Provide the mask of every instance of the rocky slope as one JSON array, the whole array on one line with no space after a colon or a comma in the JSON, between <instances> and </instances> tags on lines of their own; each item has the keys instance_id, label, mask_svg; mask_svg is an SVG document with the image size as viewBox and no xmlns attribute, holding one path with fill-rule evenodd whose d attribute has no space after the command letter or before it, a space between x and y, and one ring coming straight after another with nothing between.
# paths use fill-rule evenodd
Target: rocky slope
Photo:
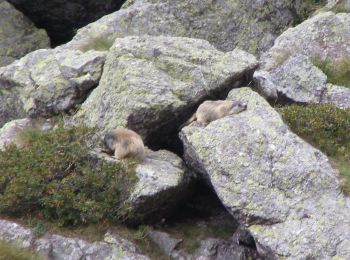
<instances>
[{"instance_id":1,"label":"rocky slope","mask_svg":"<svg viewBox=\"0 0 350 260\"><path fill-rule=\"evenodd\" d=\"M348 1L331 1L311 17L298 25L291 27L302 15L307 1L251 1L229 0L207 1L128 0L120 10L94 21L104 13L118 9L122 2L114 1L102 1L98 3L75 1L35 2L10 0L37 24L45 23L59 39L67 28L80 27L90 21L94 22L80 29L71 41L53 49L49 48L46 33L35 28L32 23L6 1L0 1L0 21L0 148L3 152L12 143L22 146L18 138L21 132L34 128L47 131L57 128L57 120L67 127L83 124L98 130L91 140L94 149L87 151L92 170L102 162L121 163L100 150L101 138L106 131L118 127L128 127L139 133L148 147L146 159L135 167L136 181L124 203L132 214L127 223L132 225L145 224L152 225L154 230L147 235L171 259L350 259L350 200L340 191L337 171L327 156L291 131L271 104L278 103L318 104L329 103L341 109L350 108L350 18ZM0 220L0 240L31 249L48 259L150 259L129 242L115 234L107 233L103 241L91 242L81 238L65 237L49 233L37 238L31 230L6 220ZM193 213L193 208L211 208L214 204L206 200L205 193L194 189L195 184L204 182L206 190L213 193L217 204L222 205L218 219L223 215L229 226L230 237L200 237L192 253L181 243L186 244L170 226L185 209L190 225L208 227L215 217L198 220ZM182 125L204 100L226 99L247 103L247 110L215 120L207 125L193 123L181 129ZM0 194L10 180L3 180L0 168ZM201 198L207 202L199 203L192 198ZM7 212L0 212L2 218Z\"/></svg>"}]
</instances>

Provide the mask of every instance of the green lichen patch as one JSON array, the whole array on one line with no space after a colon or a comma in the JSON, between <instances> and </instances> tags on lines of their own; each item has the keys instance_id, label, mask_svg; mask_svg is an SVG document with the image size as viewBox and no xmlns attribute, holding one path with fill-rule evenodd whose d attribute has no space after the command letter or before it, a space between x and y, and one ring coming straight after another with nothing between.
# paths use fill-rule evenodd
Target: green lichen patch
<instances>
[{"instance_id":1,"label":"green lichen patch","mask_svg":"<svg viewBox=\"0 0 350 260\"><path fill-rule=\"evenodd\" d=\"M312 58L312 63L326 74L328 83L331 83L335 85L344 86L350 88L350 58L344 58L340 60L332 62L332 61L328 59L322 60L318 58Z\"/></svg>"},{"instance_id":2,"label":"green lichen patch","mask_svg":"<svg viewBox=\"0 0 350 260\"><path fill-rule=\"evenodd\" d=\"M306 106L296 105L292 105L284 107L278 109L284 120L294 132L318 148L332 159L339 172L340 177L342 181L342 188L345 194L350 195L350 109L342 109L335 107L330 104L324 104L320 105L316 104L311 104Z\"/></svg>"},{"instance_id":3,"label":"green lichen patch","mask_svg":"<svg viewBox=\"0 0 350 260\"><path fill-rule=\"evenodd\" d=\"M60 127L50 132L44 132L37 130L26 130L20 138L23 149L13 145L7 146L5 150L0 152L0 213L9 216L23 216L30 212L40 214L43 218L56 220L61 225L73 225L98 221L105 218L116 220L127 218L127 212L122 210L129 192L135 182L134 165L130 163L123 164L102 162L96 163L88 153L91 148L89 142L94 131L95 130L80 126L66 129Z\"/></svg>"}]
</instances>

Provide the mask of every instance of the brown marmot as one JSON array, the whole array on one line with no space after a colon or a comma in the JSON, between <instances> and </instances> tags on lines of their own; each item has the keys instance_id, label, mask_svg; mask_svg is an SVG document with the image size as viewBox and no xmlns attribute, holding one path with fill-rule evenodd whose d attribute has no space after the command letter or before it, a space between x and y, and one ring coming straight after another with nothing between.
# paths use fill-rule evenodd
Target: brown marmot
<instances>
[{"instance_id":1,"label":"brown marmot","mask_svg":"<svg viewBox=\"0 0 350 260\"><path fill-rule=\"evenodd\" d=\"M236 114L241 112L247 109L247 104L242 102L237 101L221 100L217 100L215 101L205 101L199 106L197 110L189 120L184 123L181 127L188 125L193 121L197 121L198 123L206 125L213 121L226 116Z\"/></svg>"},{"instance_id":2,"label":"brown marmot","mask_svg":"<svg viewBox=\"0 0 350 260\"><path fill-rule=\"evenodd\" d=\"M119 129L114 129L107 132L104 138L104 144L110 152L114 152L116 159L121 160L119 159L129 158L136 159L142 161L145 157L145 149L143 141L140 135L133 131L129 129L123 128L117 128Z\"/></svg>"}]
</instances>

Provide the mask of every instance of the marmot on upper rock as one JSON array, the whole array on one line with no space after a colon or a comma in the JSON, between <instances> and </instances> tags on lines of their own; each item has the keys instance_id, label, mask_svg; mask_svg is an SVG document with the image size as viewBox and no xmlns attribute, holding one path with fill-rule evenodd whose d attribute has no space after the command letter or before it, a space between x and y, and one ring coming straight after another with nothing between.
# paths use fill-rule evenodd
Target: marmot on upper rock
<instances>
[{"instance_id":1,"label":"marmot on upper rock","mask_svg":"<svg viewBox=\"0 0 350 260\"><path fill-rule=\"evenodd\" d=\"M119 160L125 158L132 158L141 161L145 158L145 149L143 141L140 135L133 131L129 129L123 128L117 128L119 129L114 129L107 132L104 138L104 144L109 151L114 152L115 157Z\"/></svg>"},{"instance_id":2,"label":"marmot on upper rock","mask_svg":"<svg viewBox=\"0 0 350 260\"><path fill-rule=\"evenodd\" d=\"M202 124L206 125L213 121L223 117L241 112L247 109L247 104L242 102L237 101L221 100L215 101L205 101L199 106L197 110L189 120L184 123L181 127L188 125L192 122L196 121Z\"/></svg>"}]
</instances>

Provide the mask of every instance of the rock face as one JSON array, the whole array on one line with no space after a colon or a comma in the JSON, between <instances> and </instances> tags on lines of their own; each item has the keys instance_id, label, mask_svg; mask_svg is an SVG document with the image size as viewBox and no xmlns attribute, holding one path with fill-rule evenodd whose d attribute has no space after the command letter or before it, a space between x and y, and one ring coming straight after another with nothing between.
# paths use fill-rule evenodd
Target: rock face
<instances>
[{"instance_id":1,"label":"rock face","mask_svg":"<svg viewBox=\"0 0 350 260\"><path fill-rule=\"evenodd\" d=\"M75 118L75 122L82 122L90 126L96 126L103 131L117 127L124 126L134 130L143 136L145 142L149 143L152 134L157 133L154 138L158 141L162 138L163 133L176 132L178 127L192 111L195 104L206 98L216 96L220 91L222 96L229 89L240 86L253 71L257 65L256 59L251 55L238 49L231 52L224 53L217 50L206 41L197 39L170 37L156 37L144 36L142 37L127 37L116 40L108 55L101 80L99 85L84 103Z\"/></svg>"},{"instance_id":2,"label":"rock face","mask_svg":"<svg viewBox=\"0 0 350 260\"><path fill-rule=\"evenodd\" d=\"M79 30L77 34L67 47L77 49L86 49L99 39L103 39L113 42L116 37L150 35L157 36L161 35L205 39L222 51L230 51L237 47L254 54L258 54L272 46L275 38L293 21L295 14L301 7L300 1L280 0L269 1L241 0L229 0L207 1L197 0L183 1L161 0L132 0L125 3L124 8L99 20Z\"/></svg>"},{"instance_id":3,"label":"rock face","mask_svg":"<svg viewBox=\"0 0 350 260\"><path fill-rule=\"evenodd\" d=\"M45 30L35 28L32 22L10 4L6 1L0 0L0 67L7 65L13 62L13 61L22 57L26 54L37 49L49 47L49 39L45 31Z\"/></svg>"},{"instance_id":4,"label":"rock face","mask_svg":"<svg viewBox=\"0 0 350 260\"><path fill-rule=\"evenodd\" d=\"M26 117L36 117L40 116L47 117L54 115L67 110L84 99L88 91L95 86L100 78L105 57L105 53L94 51L83 53L79 51L67 51L63 52L47 49L43 49L32 52L21 59L5 67L0 68L0 127L5 123L11 120Z\"/></svg>"},{"instance_id":5,"label":"rock face","mask_svg":"<svg viewBox=\"0 0 350 260\"><path fill-rule=\"evenodd\" d=\"M53 125L53 124L49 119L47 120L37 120L26 118L22 119L20 119L11 121L5 124L0 130L0 150L2 150L8 145L12 143L16 144L17 146L21 146L21 143L17 136L22 132L30 128L37 128L43 130L48 130L52 129Z\"/></svg>"},{"instance_id":6,"label":"rock face","mask_svg":"<svg viewBox=\"0 0 350 260\"><path fill-rule=\"evenodd\" d=\"M30 0L9 0L15 7L27 16L37 25L47 30L52 40L53 46L67 41L71 39L75 33L75 30L91 22L95 21L104 15L112 12L118 9L124 1L122 0L102 0L96 1L74 0L52 0L48 1L42 0L38 0L34 1Z\"/></svg>"},{"instance_id":7,"label":"rock face","mask_svg":"<svg viewBox=\"0 0 350 260\"><path fill-rule=\"evenodd\" d=\"M290 131L276 111L262 98L256 93L247 88L231 90L228 99L234 99L248 103L248 109L238 114L222 118L211 123L205 127L191 125L182 129L181 138L185 147L185 160L187 164L197 171L209 182L228 211L242 224L247 225L255 240L259 252L270 259L276 258L295 259L329 259L333 257L347 260L350 256L350 201L341 194L335 172L331 167L327 157Z\"/></svg>"},{"instance_id":8,"label":"rock face","mask_svg":"<svg viewBox=\"0 0 350 260\"><path fill-rule=\"evenodd\" d=\"M147 149L145 161L137 165L136 170L137 181L133 189L129 198L126 202L129 206L130 212L128 222L137 223L149 220L150 217L154 222L163 215L173 209L189 195L190 174L181 159L181 158L170 152L164 150L160 150L156 152ZM94 151L92 154L93 158L97 158L99 160L106 160L110 162L116 162L117 160L112 157L105 154Z\"/></svg>"},{"instance_id":9,"label":"rock face","mask_svg":"<svg viewBox=\"0 0 350 260\"><path fill-rule=\"evenodd\" d=\"M349 68L341 68L342 64L350 62L350 15L343 13L335 14L332 12L326 12L317 15L294 28L289 29L276 39L274 46L266 53L262 57L261 69L255 73L254 78L260 90L266 97L274 99L286 99L290 101L302 103L315 103L330 102L339 107L350 107L348 91L344 86L340 86L330 89L327 85L328 78L321 70L324 64L328 63L331 69L338 70L340 69L349 70ZM340 100L339 92L346 96Z\"/></svg>"},{"instance_id":10,"label":"rock face","mask_svg":"<svg viewBox=\"0 0 350 260\"><path fill-rule=\"evenodd\" d=\"M83 259L90 260L103 259L138 260L149 260L148 257L140 254L138 249L130 242L116 235L109 232L106 233L104 241L91 243L77 238L69 238L58 235L53 235L47 234L43 237L38 239L34 236L32 231L17 224L6 220L0 220L0 241L4 241L8 243L14 244L22 248L32 249L42 257L47 260L76 260Z\"/></svg>"}]
</instances>

